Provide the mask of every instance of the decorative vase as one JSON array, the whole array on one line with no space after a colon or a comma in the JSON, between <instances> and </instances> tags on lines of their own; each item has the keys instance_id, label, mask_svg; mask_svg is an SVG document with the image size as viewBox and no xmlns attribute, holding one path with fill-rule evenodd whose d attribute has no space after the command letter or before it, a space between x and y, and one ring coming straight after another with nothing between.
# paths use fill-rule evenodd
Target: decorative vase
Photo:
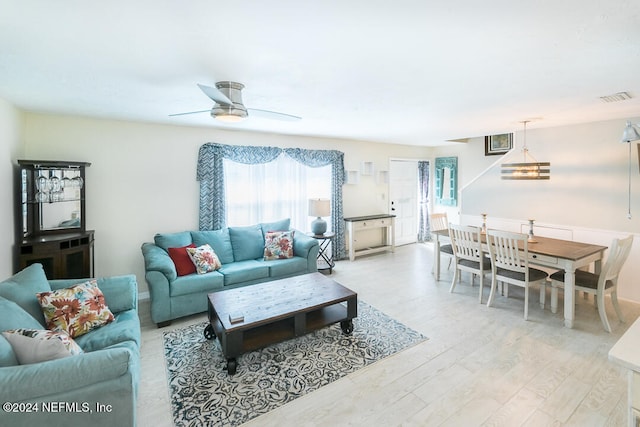
<instances>
[{"instance_id":1,"label":"decorative vase","mask_svg":"<svg viewBox=\"0 0 640 427\"><path fill-rule=\"evenodd\" d=\"M314 235L323 235L327 230L327 222L320 217L317 217L316 219L311 222L311 230Z\"/></svg>"}]
</instances>

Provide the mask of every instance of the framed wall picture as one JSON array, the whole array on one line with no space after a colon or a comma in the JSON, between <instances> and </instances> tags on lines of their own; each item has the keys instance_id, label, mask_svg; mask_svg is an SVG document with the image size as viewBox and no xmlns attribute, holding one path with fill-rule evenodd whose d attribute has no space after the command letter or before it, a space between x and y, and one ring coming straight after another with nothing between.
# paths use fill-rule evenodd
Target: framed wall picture
<instances>
[{"instance_id":1,"label":"framed wall picture","mask_svg":"<svg viewBox=\"0 0 640 427\"><path fill-rule=\"evenodd\" d=\"M506 134L502 134L487 136L485 136L485 156L492 155L501 155L506 153L513 148L513 133L508 133Z\"/></svg>"}]
</instances>

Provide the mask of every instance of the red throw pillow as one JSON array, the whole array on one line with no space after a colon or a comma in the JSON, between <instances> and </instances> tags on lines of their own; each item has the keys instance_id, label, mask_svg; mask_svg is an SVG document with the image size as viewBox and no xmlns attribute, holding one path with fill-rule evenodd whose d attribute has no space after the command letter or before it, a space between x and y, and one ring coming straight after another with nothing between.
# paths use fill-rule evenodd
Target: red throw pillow
<instances>
[{"instance_id":1,"label":"red throw pillow","mask_svg":"<svg viewBox=\"0 0 640 427\"><path fill-rule=\"evenodd\" d=\"M172 248L168 248L168 252L170 257L175 265L178 276L182 276L192 274L196 272L196 268L194 264L191 260L186 250L188 248L196 248L195 244L191 244L183 247Z\"/></svg>"}]
</instances>

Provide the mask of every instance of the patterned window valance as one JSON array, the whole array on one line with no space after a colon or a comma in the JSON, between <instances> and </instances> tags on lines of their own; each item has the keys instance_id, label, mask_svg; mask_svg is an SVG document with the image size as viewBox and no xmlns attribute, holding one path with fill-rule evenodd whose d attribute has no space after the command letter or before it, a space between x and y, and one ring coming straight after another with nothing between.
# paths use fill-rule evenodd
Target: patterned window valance
<instances>
[{"instance_id":1,"label":"patterned window valance","mask_svg":"<svg viewBox=\"0 0 640 427\"><path fill-rule=\"evenodd\" d=\"M297 148L289 148L250 146L238 146L213 143L208 143L200 146L197 169L197 178L200 183L200 195L199 226L200 230L211 230L223 228L225 224L225 214L224 171L223 160L226 159L241 163L250 164L266 163L274 160L280 155L284 154L305 165L311 167L332 166L332 209L331 213L332 229L336 234L333 255L335 259L342 259L346 257L343 214L342 189L344 182L344 153L336 150L312 150Z\"/></svg>"}]
</instances>

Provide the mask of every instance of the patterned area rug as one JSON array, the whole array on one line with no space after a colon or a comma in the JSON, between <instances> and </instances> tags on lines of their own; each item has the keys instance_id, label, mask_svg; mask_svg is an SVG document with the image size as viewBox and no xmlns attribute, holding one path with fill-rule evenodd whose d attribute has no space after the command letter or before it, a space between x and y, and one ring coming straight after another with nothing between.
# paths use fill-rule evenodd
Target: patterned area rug
<instances>
[{"instance_id":1,"label":"patterned area rug","mask_svg":"<svg viewBox=\"0 0 640 427\"><path fill-rule=\"evenodd\" d=\"M176 426L237 426L368 365L427 339L419 333L392 319L380 311L359 300L358 305L358 317L354 319L354 332L349 337L343 334L338 323L309 334L242 355L238 359L237 373L230 377L224 369L226 363L217 340L205 340L203 333L206 322L163 333L164 348L174 422Z\"/></svg>"}]
</instances>

